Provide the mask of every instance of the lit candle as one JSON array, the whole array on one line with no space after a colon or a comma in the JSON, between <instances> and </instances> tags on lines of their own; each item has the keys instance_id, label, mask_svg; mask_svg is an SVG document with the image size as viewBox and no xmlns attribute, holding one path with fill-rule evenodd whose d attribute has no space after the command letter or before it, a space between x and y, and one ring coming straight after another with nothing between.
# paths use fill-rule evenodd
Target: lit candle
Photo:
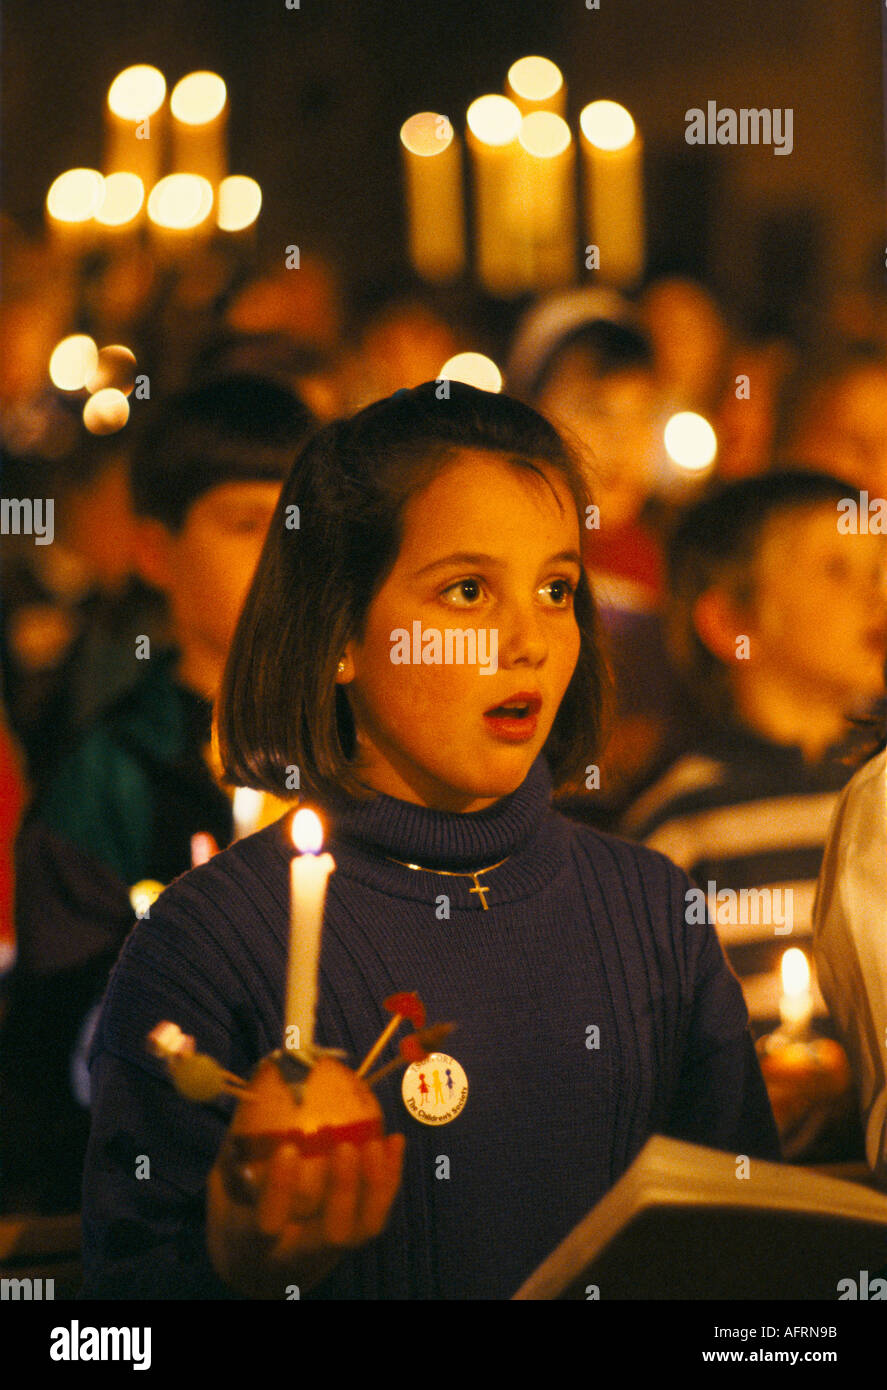
<instances>
[{"instance_id":1,"label":"lit candle","mask_svg":"<svg viewBox=\"0 0 887 1390\"><path fill-rule=\"evenodd\" d=\"M46 218L54 248L62 252L78 253L89 249L98 239L95 218L104 198L104 178L97 170L82 167L65 171L54 180L48 191L45 204Z\"/></svg>"},{"instance_id":2,"label":"lit candle","mask_svg":"<svg viewBox=\"0 0 887 1390\"><path fill-rule=\"evenodd\" d=\"M120 72L109 88L105 113L105 174L125 172L140 178L144 187L151 187L160 174L163 150L164 105L166 97L166 83L162 73L151 65L135 65Z\"/></svg>"},{"instance_id":3,"label":"lit candle","mask_svg":"<svg viewBox=\"0 0 887 1390\"><path fill-rule=\"evenodd\" d=\"M548 111L563 117L565 113L566 99L566 89L562 73L555 63L544 57L534 55L523 58L512 64L507 74L506 94L518 107L524 116L536 111Z\"/></svg>"},{"instance_id":4,"label":"lit candle","mask_svg":"<svg viewBox=\"0 0 887 1390\"><path fill-rule=\"evenodd\" d=\"M575 231L574 156L572 136L567 123L558 115L548 111L540 110L523 117L518 138L520 149L520 198L518 214L526 218L525 235L529 238L532 265L531 278L532 288L539 290L558 288L572 283L575 275Z\"/></svg>"},{"instance_id":5,"label":"lit candle","mask_svg":"<svg viewBox=\"0 0 887 1390\"><path fill-rule=\"evenodd\" d=\"M463 270L465 255L464 222L462 191L462 161L459 143L448 117L432 112L422 112L411 117L401 126L400 137L404 161L410 258L417 272L427 280L439 282L455 278Z\"/></svg>"},{"instance_id":6,"label":"lit candle","mask_svg":"<svg viewBox=\"0 0 887 1390\"><path fill-rule=\"evenodd\" d=\"M476 99L467 110L468 143L473 163L478 277L486 290L495 295L509 296L529 287L531 279L530 246L520 219L516 226L515 212L520 196L520 149L518 138L522 117L516 105L503 96L489 94Z\"/></svg>"},{"instance_id":7,"label":"lit candle","mask_svg":"<svg viewBox=\"0 0 887 1390\"><path fill-rule=\"evenodd\" d=\"M807 1033L814 1011L814 1002L810 984L810 968L805 954L799 948L791 948L784 953L781 961L782 993L779 1003L780 1018L783 1030L794 1039L800 1039Z\"/></svg>"},{"instance_id":8,"label":"lit candle","mask_svg":"<svg viewBox=\"0 0 887 1390\"><path fill-rule=\"evenodd\" d=\"M173 121L174 168L176 172L195 174L205 178L215 189L227 174L227 92L223 79L215 73L201 71L188 74L177 83L171 94L170 105Z\"/></svg>"},{"instance_id":9,"label":"lit candle","mask_svg":"<svg viewBox=\"0 0 887 1390\"><path fill-rule=\"evenodd\" d=\"M317 854L322 845L322 828L319 818L309 808L300 808L293 818L291 830L294 845L299 852L291 861L290 931L283 1046L296 1050L309 1050L313 1046L323 914L328 879L335 867L335 862L329 853Z\"/></svg>"},{"instance_id":10,"label":"lit candle","mask_svg":"<svg viewBox=\"0 0 887 1390\"><path fill-rule=\"evenodd\" d=\"M234 791L232 808L233 818L234 839L238 840L255 832L258 827L263 806L263 793L255 788L239 787Z\"/></svg>"},{"instance_id":11,"label":"lit candle","mask_svg":"<svg viewBox=\"0 0 887 1390\"><path fill-rule=\"evenodd\" d=\"M185 258L195 250L198 241L207 237L211 231L210 214L212 210L214 198L212 185L202 177L193 174L177 173L161 179L150 192L147 207L150 232L155 250L162 259L169 261Z\"/></svg>"},{"instance_id":12,"label":"lit candle","mask_svg":"<svg viewBox=\"0 0 887 1390\"><path fill-rule=\"evenodd\" d=\"M632 118L625 108L611 101L596 101L586 106L579 117L584 151L587 231L590 243L599 247L601 275L607 280L618 285L630 285L641 278L644 261L644 223L642 169L642 143Z\"/></svg>"}]
</instances>

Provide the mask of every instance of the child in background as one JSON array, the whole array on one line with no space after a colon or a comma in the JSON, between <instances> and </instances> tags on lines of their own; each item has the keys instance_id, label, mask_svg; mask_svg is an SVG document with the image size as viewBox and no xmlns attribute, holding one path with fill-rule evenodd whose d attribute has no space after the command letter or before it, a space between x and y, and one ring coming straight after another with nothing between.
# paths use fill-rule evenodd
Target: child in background
<instances>
[{"instance_id":1,"label":"child in background","mask_svg":"<svg viewBox=\"0 0 887 1390\"><path fill-rule=\"evenodd\" d=\"M184 1101L144 1041L160 1020L172 1020L230 1072L245 1077L283 1038L292 846L289 817L233 845L168 888L128 938L105 999L92 1056L93 1123L84 1184L84 1290L86 1297L287 1297L287 1285L328 1299L505 1299L619 1177L653 1131L766 1158L779 1151L739 989L708 923L686 923L687 878L660 855L568 821L550 808L552 785L573 776L595 752L605 680L595 606L580 556L580 522L589 499L581 472L545 419L511 398L452 383L445 399L433 381L324 428L304 449L285 485L229 655L218 713L221 752L232 780L280 793L290 764L299 766L303 794L323 809L333 861L322 934L316 1042L364 1057L387 1018L381 1003L393 990L416 989L432 1018L459 1021L447 1045L468 1077L468 1102L445 1132L408 1118L396 1076L378 1088L389 1138L307 1159L283 1144L254 1206L227 1190L230 1097L202 1106ZM392 661L394 635L413 626L496 635L496 670L455 662ZM303 526L294 536L283 523L288 505L299 505ZM137 1154L151 1154L151 1182L136 1180ZM451 1181L435 1176L439 1153L448 1155ZM403 1158L404 1194L394 1202Z\"/></svg>"},{"instance_id":2,"label":"child in background","mask_svg":"<svg viewBox=\"0 0 887 1390\"><path fill-rule=\"evenodd\" d=\"M850 733L849 716L864 713L883 693L882 673L887 640L887 600L884 589L885 539L876 535L838 533L838 503L853 490L828 474L772 473L730 484L691 508L680 521L670 544L670 645L699 721L697 741L636 802L623 820L626 831L676 860L706 892L769 888L772 915L762 899L752 921L733 921L728 897L715 919L730 960L742 981L755 1031L761 1032L777 1018L780 957L787 946L809 942L811 907L825 838L838 793L851 774L843 758L859 737ZM790 891L791 919L785 918L785 898L771 893Z\"/></svg>"},{"instance_id":3,"label":"child in background","mask_svg":"<svg viewBox=\"0 0 887 1390\"><path fill-rule=\"evenodd\" d=\"M132 887L145 880L166 884L191 866L191 836L206 831L222 846L232 838L231 802L207 760L212 709L227 649L286 471L312 423L300 401L282 386L245 376L225 378L162 402L134 452L130 481L138 520L136 546L140 574L168 600L175 647L158 652L137 637L129 655L140 677L68 754L31 808L19 833L16 850L18 955L3 1043L2 1151L5 1207L37 1206L45 1210L76 1209L87 1127L85 1076L72 1084L71 1069L79 1036L133 919Z\"/></svg>"}]
</instances>

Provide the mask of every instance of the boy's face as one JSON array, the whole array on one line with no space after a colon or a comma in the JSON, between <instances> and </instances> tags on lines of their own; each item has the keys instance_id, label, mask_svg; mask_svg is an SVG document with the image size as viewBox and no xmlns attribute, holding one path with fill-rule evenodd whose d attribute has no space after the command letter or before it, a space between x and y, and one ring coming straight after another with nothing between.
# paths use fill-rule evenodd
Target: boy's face
<instances>
[{"instance_id":1,"label":"boy's face","mask_svg":"<svg viewBox=\"0 0 887 1390\"><path fill-rule=\"evenodd\" d=\"M557 474L545 470L558 497L543 480L485 452L463 453L405 508L403 540L396 564L370 606L363 642L348 644L344 681L359 734L358 766L371 786L401 799L452 811L478 811L519 787L547 738L579 656L580 638L571 596L580 579L579 526L573 498ZM440 664L393 663L394 631L405 628L412 644L414 622L423 633L474 629L484 661L466 665L444 659ZM484 714L517 694L538 695L542 700L536 716L493 723Z\"/></svg>"},{"instance_id":2,"label":"boy's face","mask_svg":"<svg viewBox=\"0 0 887 1390\"><path fill-rule=\"evenodd\" d=\"M838 533L836 508L833 504L819 504L776 514L765 527L755 569L756 589L749 626L750 672L756 661L783 676L801 693L819 699L832 697L843 711L852 699L875 698L883 689L883 673L887 639L887 596L885 592L886 538L879 535Z\"/></svg>"},{"instance_id":3,"label":"boy's face","mask_svg":"<svg viewBox=\"0 0 887 1390\"><path fill-rule=\"evenodd\" d=\"M635 519L654 485L657 459L661 450L661 422L658 416L659 398L651 374L641 369L622 370L600 377L594 370L589 354L579 347L566 349L539 396L538 407L556 423L575 435L591 453L592 499L600 508L602 529L621 527Z\"/></svg>"},{"instance_id":4,"label":"boy's face","mask_svg":"<svg viewBox=\"0 0 887 1390\"><path fill-rule=\"evenodd\" d=\"M185 651L192 642L219 658L225 656L268 529L281 487L280 482L256 481L222 483L202 495L191 505L181 531L165 537L163 586L170 603L176 639Z\"/></svg>"}]
</instances>

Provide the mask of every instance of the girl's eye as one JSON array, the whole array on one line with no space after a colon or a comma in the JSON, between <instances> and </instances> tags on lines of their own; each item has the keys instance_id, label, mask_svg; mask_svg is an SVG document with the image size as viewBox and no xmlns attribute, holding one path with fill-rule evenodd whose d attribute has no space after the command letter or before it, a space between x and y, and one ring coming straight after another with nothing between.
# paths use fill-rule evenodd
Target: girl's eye
<instances>
[{"instance_id":1,"label":"girl's eye","mask_svg":"<svg viewBox=\"0 0 887 1390\"><path fill-rule=\"evenodd\" d=\"M549 582L544 588L552 592L556 605L560 607L568 607L576 591L576 586L566 579L557 579Z\"/></svg>"},{"instance_id":2,"label":"girl's eye","mask_svg":"<svg viewBox=\"0 0 887 1390\"><path fill-rule=\"evenodd\" d=\"M463 579L445 589L442 596L460 594L469 604L475 602L481 592L481 586L478 580L472 579ZM467 606L452 600L455 606Z\"/></svg>"}]
</instances>

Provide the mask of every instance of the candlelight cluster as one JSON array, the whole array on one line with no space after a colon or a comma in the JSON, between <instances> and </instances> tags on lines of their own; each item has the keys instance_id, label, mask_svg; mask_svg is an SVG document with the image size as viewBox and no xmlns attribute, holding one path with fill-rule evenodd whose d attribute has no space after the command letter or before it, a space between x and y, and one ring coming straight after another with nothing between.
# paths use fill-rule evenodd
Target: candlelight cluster
<instances>
[{"instance_id":1,"label":"candlelight cluster","mask_svg":"<svg viewBox=\"0 0 887 1390\"><path fill-rule=\"evenodd\" d=\"M566 118L566 86L558 65L539 55L519 59L508 71L504 95L488 93L471 102L466 115L466 142L470 153L476 242L474 256L478 278L485 291L502 297L564 287L574 282L576 265L576 164L573 134ZM611 283L628 286L640 280L643 271L644 243L641 140L630 113L613 101L595 101L585 106L579 118L582 151L584 231L596 254L594 265ZM418 273L431 282L446 282L463 273L466 257L461 146L452 124L445 115L426 111L409 117L399 133L405 165L410 259Z\"/></svg>"},{"instance_id":2,"label":"candlelight cluster","mask_svg":"<svg viewBox=\"0 0 887 1390\"><path fill-rule=\"evenodd\" d=\"M119 343L99 349L90 335L73 334L65 337L54 348L49 360L49 376L56 389L69 393L86 392L87 396L83 409L83 423L89 432L99 435L116 434L129 420L128 397L134 388L136 359L131 349Z\"/></svg>"},{"instance_id":3,"label":"candlelight cluster","mask_svg":"<svg viewBox=\"0 0 887 1390\"><path fill-rule=\"evenodd\" d=\"M227 92L223 78L212 72L193 72L180 79L167 99L167 80L157 68L137 64L119 73L109 87L105 109L104 170L77 168L63 172L53 181L46 198L46 217L58 249L85 251L111 237L133 234L146 222L156 254L184 251L195 237L209 235L214 227L230 234L243 231L255 223L261 207L261 188L251 177L227 174Z\"/></svg>"}]
</instances>

